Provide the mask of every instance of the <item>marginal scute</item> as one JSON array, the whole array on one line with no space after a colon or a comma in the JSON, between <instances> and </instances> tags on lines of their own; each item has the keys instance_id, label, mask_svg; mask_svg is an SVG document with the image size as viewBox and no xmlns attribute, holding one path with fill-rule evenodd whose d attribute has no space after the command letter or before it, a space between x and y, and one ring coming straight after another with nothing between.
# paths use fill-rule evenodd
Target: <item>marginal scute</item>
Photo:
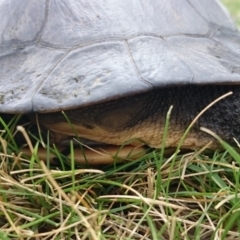
<instances>
[{"instance_id":1,"label":"marginal scute","mask_svg":"<svg viewBox=\"0 0 240 240\"><path fill-rule=\"evenodd\" d=\"M205 84L224 83L229 84L233 82L239 82L240 78L240 73L233 73L231 69L235 67L239 67L240 54L233 52L228 48L220 43L210 39L204 38L180 37L169 37L167 40L168 43L174 51L179 58L186 63L194 74L193 84ZM226 63L227 63L232 67L226 68Z\"/></svg>"},{"instance_id":2,"label":"marginal scute","mask_svg":"<svg viewBox=\"0 0 240 240\"><path fill-rule=\"evenodd\" d=\"M30 47L15 49L11 49L7 52L0 54L0 86L2 86L0 89L0 112L17 113L21 113L28 112L32 111L32 97L35 92L54 66L56 65L58 61L63 55L63 51L54 51L50 49L44 49L40 47L32 46L28 46Z\"/></svg>"},{"instance_id":3,"label":"marginal scute","mask_svg":"<svg viewBox=\"0 0 240 240\"><path fill-rule=\"evenodd\" d=\"M238 31L233 31L229 29L225 29L221 28L223 29L218 29L213 32L211 36L211 38L218 42L219 42L224 46L226 46L226 49L230 49L231 51L229 52L235 53L239 55L240 55L240 43L239 45L240 39L240 32Z\"/></svg>"},{"instance_id":4,"label":"marginal scute","mask_svg":"<svg viewBox=\"0 0 240 240\"><path fill-rule=\"evenodd\" d=\"M102 102L113 98L117 98L152 89L151 84L141 81L135 68L129 53L126 42L109 42L107 43L97 44L93 46L82 49L78 49L71 52L58 64L45 81L42 86L33 98L34 111L44 111L65 109L74 108L92 103Z\"/></svg>"},{"instance_id":5,"label":"marginal scute","mask_svg":"<svg viewBox=\"0 0 240 240\"><path fill-rule=\"evenodd\" d=\"M193 78L193 74L190 69L188 65L184 63L168 45L165 40L155 37L138 37L133 39L129 40L129 43L132 55L137 67L140 74L143 79L147 81L152 83L155 87L164 86L175 84L189 84Z\"/></svg>"}]
</instances>

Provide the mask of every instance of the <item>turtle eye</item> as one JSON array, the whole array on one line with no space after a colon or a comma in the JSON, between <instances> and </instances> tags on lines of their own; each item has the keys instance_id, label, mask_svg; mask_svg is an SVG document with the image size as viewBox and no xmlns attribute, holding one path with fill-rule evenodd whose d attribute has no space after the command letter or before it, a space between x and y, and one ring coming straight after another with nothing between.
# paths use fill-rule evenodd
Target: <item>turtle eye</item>
<instances>
[{"instance_id":1,"label":"turtle eye","mask_svg":"<svg viewBox=\"0 0 240 240\"><path fill-rule=\"evenodd\" d=\"M89 124L82 124L82 126L88 129L94 129L94 126L93 126Z\"/></svg>"},{"instance_id":2,"label":"turtle eye","mask_svg":"<svg viewBox=\"0 0 240 240\"><path fill-rule=\"evenodd\" d=\"M97 116L95 120L96 120L96 124L101 128L107 131L118 131L128 127L128 123L133 119L134 115L133 111L130 111L130 109L127 109L123 107L124 108L115 109L105 112L102 113Z\"/></svg>"}]
</instances>

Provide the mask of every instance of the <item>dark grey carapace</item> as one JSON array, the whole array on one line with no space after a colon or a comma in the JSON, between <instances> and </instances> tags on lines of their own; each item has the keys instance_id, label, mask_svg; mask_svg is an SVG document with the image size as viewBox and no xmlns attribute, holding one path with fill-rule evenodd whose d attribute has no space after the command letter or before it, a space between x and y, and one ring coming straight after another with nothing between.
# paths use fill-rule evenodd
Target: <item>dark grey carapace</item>
<instances>
[{"instance_id":1,"label":"dark grey carapace","mask_svg":"<svg viewBox=\"0 0 240 240\"><path fill-rule=\"evenodd\" d=\"M237 92L236 96L227 98L238 106L239 87L233 87L240 83L240 35L228 14L218 1L214 0L73 0L0 0L0 113L48 113L40 116L40 122L55 131L72 135L61 125L54 129L57 120L63 121L58 112L63 110L68 112L77 129L78 134L97 140L96 137L91 137L92 131L105 131L102 141L111 135L115 140L107 140L106 142L118 144L130 137L138 137L155 148L160 144L150 143L154 135L157 140L161 137L160 124L162 129L167 110L173 104L173 119L171 123L178 134L182 134L182 129L188 125L197 113L215 98L230 90ZM218 130L214 125L215 119L210 116L202 122L209 127ZM121 132L125 132L126 137L121 137L121 142L115 141ZM221 110L223 116L231 112L227 106L225 112ZM168 146L176 144L177 138ZM216 88L211 85L225 85ZM87 111L89 107L93 108L91 112ZM233 115L229 116L233 123ZM228 102L228 106L234 106Z\"/></svg>"}]
</instances>

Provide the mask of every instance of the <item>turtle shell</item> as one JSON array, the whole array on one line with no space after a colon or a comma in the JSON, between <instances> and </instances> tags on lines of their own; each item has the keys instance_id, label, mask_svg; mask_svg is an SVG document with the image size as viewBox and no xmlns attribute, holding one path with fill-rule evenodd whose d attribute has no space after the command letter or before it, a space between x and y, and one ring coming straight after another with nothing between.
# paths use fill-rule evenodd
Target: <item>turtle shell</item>
<instances>
[{"instance_id":1,"label":"turtle shell","mask_svg":"<svg viewBox=\"0 0 240 240\"><path fill-rule=\"evenodd\" d=\"M216 0L90 0L30 0L0 0L0 7L0 102L0 112L9 113L48 112L71 109L132 95L161 87L191 84L240 84L240 35L225 9Z\"/></svg>"}]
</instances>

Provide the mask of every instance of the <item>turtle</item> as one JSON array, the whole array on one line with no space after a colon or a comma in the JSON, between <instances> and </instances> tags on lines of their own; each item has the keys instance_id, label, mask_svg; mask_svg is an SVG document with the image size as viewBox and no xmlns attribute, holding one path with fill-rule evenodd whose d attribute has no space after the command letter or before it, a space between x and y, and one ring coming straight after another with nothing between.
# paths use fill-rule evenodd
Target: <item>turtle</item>
<instances>
[{"instance_id":1,"label":"turtle","mask_svg":"<svg viewBox=\"0 0 240 240\"><path fill-rule=\"evenodd\" d=\"M185 130L197 115L216 99L229 92L233 94L224 97L201 114L182 143L183 148L193 149L199 148L212 141L211 149L220 145L208 134L199 128L204 127L213 131L226 141L234 144L234 138L240 140L240 34L225 8L216 0L103 0L92 1L80 0L1 0L0 5L1 20L0 25L0 115L3 119L7 114L23 114L34 122L38 122L42 127L62 136L76 136L106 144L121 145L131 139L130 144L137 146L147 145L153 148L161 148L167 115L169 120L167 136L164 143L166 147L176 147Z\"/></svg>"}]
</instances>

